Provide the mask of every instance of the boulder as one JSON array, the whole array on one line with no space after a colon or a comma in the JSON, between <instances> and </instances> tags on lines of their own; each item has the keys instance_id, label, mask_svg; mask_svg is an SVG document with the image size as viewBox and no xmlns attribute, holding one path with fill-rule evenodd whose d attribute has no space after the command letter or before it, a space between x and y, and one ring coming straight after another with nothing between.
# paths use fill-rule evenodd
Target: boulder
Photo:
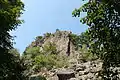
<instances>
[{"instance_id":1,"label":"boulder","mask_svg":"<svg viewBox=\"0 0 120 80\"><path fill-rule=\"evenodd\" d=\"M60 80L67 80L73 78L75 78L75 75L73 71L68 71L70 70L66 71L68 70L60 70L62 71L58 71L57 75L59 79Z\"/></svg>"}]
</instances>

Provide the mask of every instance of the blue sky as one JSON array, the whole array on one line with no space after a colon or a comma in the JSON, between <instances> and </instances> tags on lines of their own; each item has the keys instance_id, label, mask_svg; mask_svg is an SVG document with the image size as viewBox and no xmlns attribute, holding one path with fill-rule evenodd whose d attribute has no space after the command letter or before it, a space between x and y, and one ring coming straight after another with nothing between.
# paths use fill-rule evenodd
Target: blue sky
<instances>
[{"instance_id":1,"label":"blue sky","mask_svg":"<svg viewBox=\"0 0 120 80\"><path fill-rule=\"evenodd\" d=\"M34 40L36 36L42 35L47 32L55 32L56 29L64 30L68 30L73 32L74 33L79 33L84 32L87 28L87 26L82 24L79 22L79 18L76 18L72 17L72 12L75 8L79 8L81 5L85 3L84 1L80 0L21 0L24 2L25 6L25 11L21 18L22 19L26 22L20 26L19 26L17 30L12 32L12 35L17 36L15 39L16 44L13 46L16 48L22 53L29 44ZM86 14L82 14L83 17Z\"/></svg>"}]
</instances>

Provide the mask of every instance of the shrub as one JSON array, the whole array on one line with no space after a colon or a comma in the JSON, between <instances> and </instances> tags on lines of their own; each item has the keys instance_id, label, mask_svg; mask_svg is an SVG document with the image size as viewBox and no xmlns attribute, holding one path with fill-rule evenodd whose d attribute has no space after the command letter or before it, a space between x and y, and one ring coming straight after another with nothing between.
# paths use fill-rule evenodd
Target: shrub
<instances>
[{"instance_id":1,"label":"shrub","mask_svg":"<svg viewBox=\"0 0 120 80\"><path fill-rule=\"evenodd\" d=\"M97 56L89 51L89 50L86 45L83 45L81 49L80 48L80 52L82 56L82 58L84 61L93 60L97 59Z\"/></svg>"},{"instance_id":2,"label":"shrub","mask_svg":"<svg viewBox=\"0 0 120 80\"><path fill-rule=\"evenodd\" d=\"M35 63L34 63L36 66L36 68L34 69L38 70L43 67L45 67L49 70L53 68L54 65L55 67L56 61L55 63L56 55L50 55L52 54L44 55L42 54L38 56L35 58Z\"/></svg>"},{"instance_id":3,"label":"shrub","mask_svg":"<svg viewBox=\"0 0 120 80\"><path fill-rule=\"evenodd\" d=\"M49 37L53 34L49 33L46 33L45 36L47 37Z\"/></svg>"},{"instance_id":4,"label":"shrub","mask_svg":"<svg viewBox=\"0 0 120 80\"><path fill-rule=\"evenodd\" d=\"M27 55L28 57L28 55L32 58L34 58L41 53L40 48L38 47L29 47L31 48L27 48L27 49L24 53L23 55Z\"/></svg>"},{"instance_id":5,"label":"shrub","mask_svg":"<svg viewBox=\"0 0 120 80\"><path fill-rule=\"evenodd\" d=\"M48 69L46 70L51 70L53 68L58 68L67 67L68 65L67 58L63 57L58 56L60 55L51 54L43 55L44 54L40 55L35 58L35 62L34 65L36 65L35 70L38 71L42 69L44 67Z\"/></svg>"},{"instance_id":6,"label":"shrub","mask_svg":"<svg viewBox=\"0 0 120 80\"><path fill-rule=\"evenodd\" d=\"M30 77L30 80L48 80L44 77L39 75L39 76Z\"/></svg>"},{"instance_id":7,"label":"shrub","mask_svg":"<svg viewBox=\"0 0 120 80\"><path fill-rule=\"evenodd\" d=\"M43 38L43 36L37 36L35 40L42 40Z\"/></svg>"},{"instance_id":8,"label":"shrub","mask_svg":"<svg viewBox=\"0 0 120 80\"><path fill-rule=\"evenodd\" d=\"M49 42L48 44L44 45L43 50L44 53L49 54L58 54L59 52L58 50L57 52L56 45L56 44Z\"/></svg>"}]
</instances>

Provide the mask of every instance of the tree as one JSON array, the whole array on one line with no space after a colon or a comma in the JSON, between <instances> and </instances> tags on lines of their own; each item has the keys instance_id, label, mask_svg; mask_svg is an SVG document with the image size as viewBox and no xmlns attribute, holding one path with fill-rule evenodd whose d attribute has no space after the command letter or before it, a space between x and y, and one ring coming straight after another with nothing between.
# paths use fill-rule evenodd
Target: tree
<instances>
[{"instance_id":1,"label":"tree","mask_svg":"<svg viewBox=\"0 0 120 80\"><path fill-rule=\"evenodd\" d=\"M70 34L71 41L75 46L77 50L80 46L82 49L82 45L86 45L87 47L91 47L89 46L90 42L89 35L88 36L88 31L84 32L83 32L79 35L74 34Z\"/></svg>"},{"instance_id":2,"label":"tree","mask_svg":"<svg viewBox=\"0 0 120 80\"><path fill-rule=\"evenodd\" d=\"M113 6L114 8L118 13L120 16L120 9L119 11L120 5L120 0L95 0L101 2L105 4L108 4L108 6Z\"/></svg>"},{"instance_id":3,"label":"tree","mask_svg":"<svg viewBox=\"0 0 120 80\"><path fill-rule=\"evenodd\" d=\"M91 51L92 53L97 54L100 59L103 60L103 79L108 80L115 79L115 80L119 79L117 77L116 71L115 73L110 69L111 67L113 68L117 66L119 66L120 62L120 44L120 21L120 17L119 13L116 9L114 5L113 5L109 3L112 3L107 0L109 2L103 2L96 0L92 0L84 4L81 8L73 10L73 15L74 17L78 16L78 17L80 16L80 12L86 12L87 14L87 16L86 16L80 20L83 23L87 24L89 27L88 32L90 36L90 41L92 42L91 47L92 48ZM106 0L102 0L104 1ZM108 77L105 77L106 76Z\"/></svg>"},{"instance_id":4,"label":"tree","mask_svg":"<svg viewBox=\"0 0 120 80\"><path fill-rule=\"evenodd\" d=\"M0 1L0 6L1 4L0 13L0 22L1 20L0 24L1 28L0 26L0 47L3 48L10 49L8 48L12 47L12 43L11 42L12 36L10 36L9 32L16 29L18 25L22 23L21 19L20 21L19 18L22 13L24 5L23 4L20 0L11 1L3 0L5 1L1 0Z\"/></svg>"},{"instance_id":5,"label":"tree","mask_svg":"<svg viewBox=\"0 0 120 80\"><path fill-rule=\"evenodd\" d=\"M20 1L22 0L0 0L0 53L1 51L0 56L0 79L3 80L10 80L11 78L12 71L10 71L15 69L11 66L12 62L13 55L9 53L9 49L13 48L12 47L13 42L12 44L13 37L8 33L11 31L16 29L22 22L19 18L22 13L24 6L24 4ZM15 80L17 79L13 79L11 80Z\"/></svg>"},{"instance_id":6,"label":"tree","mask_svg":"<svg viewBox=\"0 0 120 80\"><path fill-rule=\"evenodd\" d=\"M9 62L10 67L9 71L10 69L10 72L8 72L9 76L9 80L24 80L22 79L26 80L26 78L27 78L25 74L23 74L26 68L24 65L24 63L21 58L20 55L20 54L17 49L11 49L9 50L9 54L11 54L12 55L11 60L10 64Z\"/></svg>"},{"instance_id":7,"label":"tree","mask_svg":"<svg viewBox=\"0 0 120 80\"><path fill-rule=\"evenodd\" d=\"M29 55L33 60L37 55L39 55L41 52L39 47L29 47L31 48L27 48L24 53L23 56Z\"/></svg>"}]
</instances>

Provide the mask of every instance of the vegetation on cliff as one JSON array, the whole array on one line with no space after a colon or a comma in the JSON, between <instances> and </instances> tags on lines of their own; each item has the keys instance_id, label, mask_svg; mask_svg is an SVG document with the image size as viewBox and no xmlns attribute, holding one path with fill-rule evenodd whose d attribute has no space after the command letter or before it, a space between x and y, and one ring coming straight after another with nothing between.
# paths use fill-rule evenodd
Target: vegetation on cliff
<instances>
[{"instance_id":1,"label":"vegetation on cliff","mask_svg":"<svg viewBox=\"0 0 120 80\"><path fill-rule=\"evenodd\" d=\"M67 61L65 57L64 56L60 56L59 53L59 51L57 51L56 46L54 43L50 43L50 42L47 44L43 46L45 47L31 47L27 48L25 52L24 52L22 56L24 60L26 63L26 65L29 67L25 70L29 71L27 72L31 71L33 72L29 74L28 72L28 76L29 75L33 75L31 74L39 73L43 68L47 68L45 69L50 70L54 68L60 68L64 66L67 66Z\"/></svg>"}]
</instances>

